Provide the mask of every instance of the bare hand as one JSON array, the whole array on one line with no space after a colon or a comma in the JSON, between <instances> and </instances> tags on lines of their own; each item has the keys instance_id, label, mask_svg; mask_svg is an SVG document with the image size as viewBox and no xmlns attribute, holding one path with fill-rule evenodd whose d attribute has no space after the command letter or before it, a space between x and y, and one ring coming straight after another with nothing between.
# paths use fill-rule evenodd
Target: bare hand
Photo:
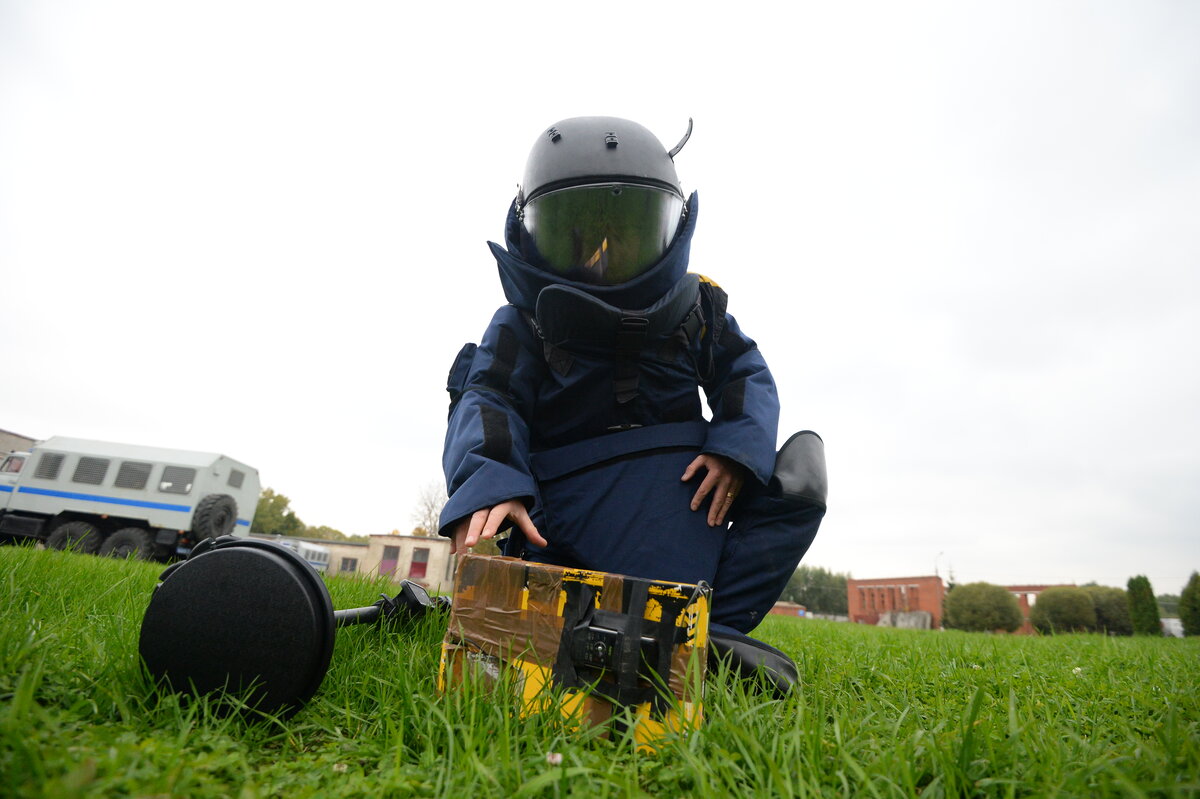
<instances>
[{"instance_id":1,"label":"bare hand","mask_svg":"<svg viewBox=\"0 0 1200 799\"><path fill-rule=\"evenodd\" d=\"M548 545L531 520L523 503L517 500L510 500L488 508L484 508L474 512L469 519L465 519L456 526L453 533L451 554L468 554L470 548L476 545L480 539L492 539L501 528L506 520L511 519L533 544L544 547Z\"/></svg>"},{"instance_id":2,"label":"bare hand","mask_svg":"<svg viewBox=\"0 0 1200 799\"><path fill-rule=\"evenodd\" d=\"M707 521L710 526L717 526L724 523L726 515L744 483L745 469L735 461L720 455L712 454L700 454L688 466L680 480L687 483L703 467L707 472L692 500L690 506L693 511L699 510L707 496L711 493L713 498L709 508Z\"/></svg>"}]
</instances>

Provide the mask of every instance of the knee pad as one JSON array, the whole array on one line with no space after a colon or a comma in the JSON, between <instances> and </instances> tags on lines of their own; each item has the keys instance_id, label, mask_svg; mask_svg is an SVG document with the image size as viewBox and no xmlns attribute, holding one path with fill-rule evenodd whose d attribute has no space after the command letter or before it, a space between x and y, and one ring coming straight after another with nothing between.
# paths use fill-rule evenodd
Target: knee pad
<instances>
[{"instance_id":1,"label":"knee pad","mask_svg":"<svg viewBox=\"0 0 1200 799\"><path fill-rule=\"evenodd\" d=\"M777 482L780 494L784 498L825 508L828 484L823 441L819 435L812 431L802 431L790 437L777 454L772 482Z\"/></svg>"}]
</instances>

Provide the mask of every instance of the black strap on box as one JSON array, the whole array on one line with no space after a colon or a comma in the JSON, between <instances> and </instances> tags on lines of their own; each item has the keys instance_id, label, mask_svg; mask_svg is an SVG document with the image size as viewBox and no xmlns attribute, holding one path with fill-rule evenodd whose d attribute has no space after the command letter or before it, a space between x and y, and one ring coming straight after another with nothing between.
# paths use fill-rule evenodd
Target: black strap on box
<instances>
[{"instance_id":1,"label":"black strap on box","mask_svg":"<svg viewBox=\"0 0 1200 799\"><path fill-rule=\"evenodd\" d=\"M552 670L552 682L565 688L590 688L595 695L619 705L634 705L649 702L655 715L660 715L670 707L669 679L674 646L686 637L686 630L677 627L677 620L690 600L682 597L656 596L662 609L661 619L653 622L644 618L648 595L648 581L626 577L623 586L624 612L604 611L596 607L597 588L584 582L571 581L564 584L566 595L563 612L563 627L558 654ZM585 636L594 625L620 634L620 650L614 653L613 673L574 662L572 654L575 637ZM643 665L642 650L643 637L657 642L656 662Z\"/></svg>"}]
</instances>

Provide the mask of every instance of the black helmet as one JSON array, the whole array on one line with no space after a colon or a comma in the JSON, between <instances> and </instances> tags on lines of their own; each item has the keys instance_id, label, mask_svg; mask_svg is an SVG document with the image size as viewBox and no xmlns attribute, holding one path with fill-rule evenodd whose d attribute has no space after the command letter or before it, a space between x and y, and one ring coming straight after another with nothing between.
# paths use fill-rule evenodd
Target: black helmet
<instances>
[{"instance_id":1,"label":"black helmet","mask_svg":"<svg viewBox=\"0 0 1200 799\"><path fill-rule=\"evenodd\" d=\"M579 281L607 285L621 284L645 272L661 258L677 231L684 207L684 197L672 160L691 134L691 121L684 139L669 153L648 129L631 121L610 117L580 117L564 120L547 129L531 149L517 201L522 223L521 245L526 256L548 270Z\"/></svg>"}]
</instances>

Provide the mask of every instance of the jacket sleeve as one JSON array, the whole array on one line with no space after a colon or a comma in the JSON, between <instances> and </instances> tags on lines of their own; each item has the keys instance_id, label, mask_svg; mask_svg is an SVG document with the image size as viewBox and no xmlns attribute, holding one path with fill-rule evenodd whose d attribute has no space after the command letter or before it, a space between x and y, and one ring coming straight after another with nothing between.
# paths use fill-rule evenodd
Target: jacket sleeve
<instances>
[{"instance_id":1,"label":"jacket sleeve","mask_svg":"<svg viewBox=\"0 0 1200 799\"><path fill-rule=\"evenodd\" d=\"M768 482L774 469L779 413L779 401L776 386L765 360L754 341L742 333L734 318L726 314L722 322L709 322L705 344L711 348L710 367L703 385L712 414L704 452L726 456L743 465L764 485Z\"/></svg>"},{"instance_id":2,"label":"jacket sleeve","mask_svg":"<svg viewBox=\"0 0 1200 799\"><path fill-rule=\"evenodd\" d=\"M528 420L545 365L530 328L518 309L509 305L496 312L479 346L468 344L461 350L452 367L447 386L451 402L443 455L443 465L449 498L442 511L439 533L449 537L455 524L480 509L517 498L532 509L538 493L530 468Z\"/></svg>"}]
</instances>

